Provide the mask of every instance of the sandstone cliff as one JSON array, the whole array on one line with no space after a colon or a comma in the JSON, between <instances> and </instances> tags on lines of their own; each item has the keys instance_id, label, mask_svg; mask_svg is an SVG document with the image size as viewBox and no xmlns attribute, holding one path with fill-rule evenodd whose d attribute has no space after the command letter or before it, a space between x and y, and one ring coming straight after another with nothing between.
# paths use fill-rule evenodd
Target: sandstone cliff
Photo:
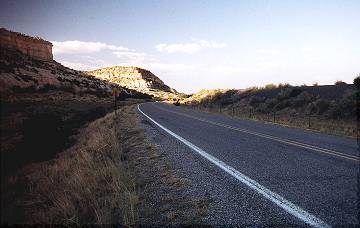
<instances>
[{"instance_id":1,"label":"sandstone cliff","mask_svg":"<svg viewBox=\"0 0 360 228\"><path fill-rule=\"evenodd\" d=\"M51 43L40 38L27 36L23 34L7 30L4 28L0 28L0 47L2 51L6 49L18 50L20 52L32 58L45 61L49 61L53 60L52 49L52 43Z\"/></svg>"},{"instance_id":2,"label":"sandstone cliff","mask_svg":"<svg viewBox=\"0 0 360 228\"><path fill-rule=\"evenodd\" d=\"M149 71L141 68L130 66L131 67L119 66L114 66L86 72L87 73L101 79L116 83L127 88L136 90L144 92L148 92L154 90L160 90L166 92L175 92L169 86L165 85L163 81L159 79L159 78Z\"/></svg>"}]
</instances>

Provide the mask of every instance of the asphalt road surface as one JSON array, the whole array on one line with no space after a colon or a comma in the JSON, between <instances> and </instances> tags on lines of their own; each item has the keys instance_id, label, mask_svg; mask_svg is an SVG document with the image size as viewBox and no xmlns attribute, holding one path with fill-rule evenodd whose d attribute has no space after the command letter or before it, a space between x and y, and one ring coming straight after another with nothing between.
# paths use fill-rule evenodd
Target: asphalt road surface
<instances>
[{"instance_id":1,"label":"asphalt road surface","mask_svg":"<svg viewBox=\"0 0 360 228\"><path fill-rule=\"evenodd\" d=\"M216 225L229 224L282 224L309 225L319 227L342 225L359 225L359 193L358 189L359 167L359 158L357 140L297 129L287 128L272 124L268 124L229 117L224 115L195 111L179 106L157 102L138 105L138 110L146 121L159 133L163 135L163 139L158 141L171 155L182 174L195 179L193 195L205 193L212 195L208 215L203 222Z\"/></svg>"}]
</instances>

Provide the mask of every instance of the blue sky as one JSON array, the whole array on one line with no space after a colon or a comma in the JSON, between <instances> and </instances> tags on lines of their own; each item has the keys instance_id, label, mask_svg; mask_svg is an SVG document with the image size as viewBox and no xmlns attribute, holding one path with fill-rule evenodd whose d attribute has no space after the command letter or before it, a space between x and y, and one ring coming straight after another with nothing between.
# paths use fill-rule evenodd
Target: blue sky
<instances>
[{"instance_id":1,"label":"blue sky","mask_svg":"<svg viewBox=\"0 0 360 228\"><path fill-rule=\"evenodd\" d=\"M80 70L86 70L115 65L134 65L149 69L170 86L182 92L194 92L204 88L245 88L251 86L260 86L270 83L282 83L286 82L297 85L305 83L333 84L337 80L342 80L350 83L360 71L360 0L320 1L239 1L112 1L7 1L1 0L0 5L0 26L27 34L40 36L54 43L54 58L65 65Z\"/></svg>"}]
</instances>

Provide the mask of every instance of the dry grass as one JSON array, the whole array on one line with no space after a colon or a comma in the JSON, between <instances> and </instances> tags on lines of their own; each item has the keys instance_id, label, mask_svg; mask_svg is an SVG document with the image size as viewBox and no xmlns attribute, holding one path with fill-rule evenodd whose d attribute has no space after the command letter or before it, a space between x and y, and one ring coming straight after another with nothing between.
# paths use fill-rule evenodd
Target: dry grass
<instances>
[{"instance_id":1,"label":"dry grass","mask_svg":"<svg viewBox=\"0 0 360 228\"><path fill-rule=\"evenodd\" d=\"M133 112L133 106L127 106L118 111L118 117L111 113L93 122L80 133L79 139L75 146L60 154L58 158L41 164L28 167L26 171L27 187L27 193L24 201L25 207L26 222L33 223L61 224L70 225L93 224L121 224L127 226L135 225L138 216L136 209L139 199L136 188L136 181L131 170L131 165L127 159L128 153L143 142L138 140L139 130L134 129L136 118Z\"/></svg>"},{"instance_id":2,"label":"dry grass","mask_svg":"<svg viewBox=\"0 0 360 228\"><path fill-rule=\"evenodd\" d=\"M356 120L337 120L322 118L318 116L310 116L310 127L309 124L309 116L292 116L285 113L277 114L275 116L275 123L274 120L274 116L272 113L268 114L255 113L251 113L251 115L249 111L241 111L237 109L233 110L229 109L225 109L213 108L197 106L187 106L197 110L202 111L213 113L219 113L224 114L242 119L254 120L256 121L272 123L278 124L284 126L311 130L330 134L355 138L359 136L359 130L356 123Z\"/></svg>"}]
</instances>

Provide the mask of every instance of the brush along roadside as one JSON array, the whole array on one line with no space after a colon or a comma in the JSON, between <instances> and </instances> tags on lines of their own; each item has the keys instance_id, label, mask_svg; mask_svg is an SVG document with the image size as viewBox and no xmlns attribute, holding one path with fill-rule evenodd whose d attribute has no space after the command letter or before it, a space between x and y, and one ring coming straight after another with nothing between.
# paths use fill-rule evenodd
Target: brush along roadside
<instances>
[{"instance_id":1,"label":"brush along roadside","mask_svg":"<svg viewBox=\"0 0 360 228\"><path fill-rule=\"evenodd\" d=\"M131 165L127 158L128 154L137 146L141 146L143 142L143 136L139 130L134 127L136 119L132 106L126 106L117 111L118 115L111 113L89 124L78 136L78 141L74 146L62 153L55 159L42 163L27 167L25 176L27 185L27 192L24 199L26 223L43 223L72 225L89 224L121 224L127 226L135 225L137 218L136 206L139 202L136 186L136 179L131 170Z\"/></svg>"},{"instance_id":2,"label":"brush along roadside","mask_svg":"<svg viewBox=\"0 0 360 228\"><path fill-rule=\"evenodd\" d=\"M356 123L356 120L338 119L339 120L330 119L317 115L305 116L307 115L292 115L288 113L284 112L271 113L265 114L261 113L257 113L247 108L234 108L228 107L223 109L211 107L204 107L200 105L196 106L186 106L190 109L211 113L215 113L224 114L233 117L243 119L256 121L268 123L277 124L286 127L303 129L335 135L343 136L352 138L356 138L359 134L359 130Z\"/></svg>"},{"instance_id":3,"label":"brush along roadside","mask_svg":"<svg viewBox=\"0 0 360 228\"><path fill-rule=\"evenodd\" d=\"M61 153L54 159L45 162L30 164L21 170L21 183L25 184L23 196L15 201L16 207L25 209L22 221L12 221L16 223L45 224L60 224L68 226L88 224L118 224L124 226L131 226L151 224L156 225L183 224L190 224L199 223L201 218L207 211L207 203L205 199L191 197L184 194L185 189L191 187L191 181L178 175L164 155L148 140L144 130L140 128L140 121L135 109L136 105L126 105L117 110L117 115L113 112L91 123L77 135L77 141L74 146Z\"/></svg>"}]
</instances>

